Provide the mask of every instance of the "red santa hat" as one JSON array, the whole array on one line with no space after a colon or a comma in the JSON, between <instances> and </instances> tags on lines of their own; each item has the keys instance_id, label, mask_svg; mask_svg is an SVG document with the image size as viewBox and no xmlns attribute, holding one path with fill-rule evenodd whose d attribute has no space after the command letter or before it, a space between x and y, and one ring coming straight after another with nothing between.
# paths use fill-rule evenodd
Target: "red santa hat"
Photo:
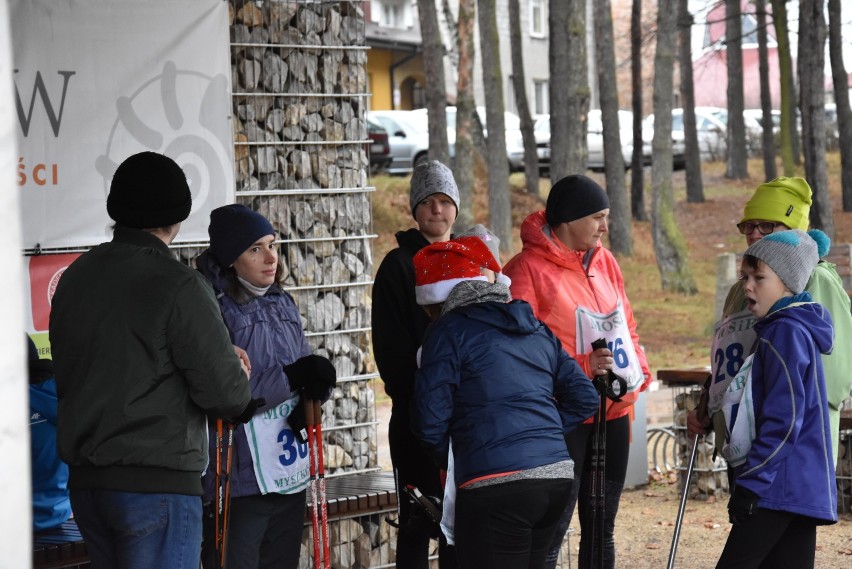
<instances>
[{"instance_id":1,"label":"red santa hat","mask_svg":"<svg viewBox=\"0 0 852 569\"><path fill-rule=\"evenodd\" d=\"M450 292L458 283L468 280L489 280L481 272L482 267L498 273L501 268L486 244L477 236L458 237L450 241L434 243L422 249L414 256L416 301L420 305L440 304L446 300Z\"/></svg>"}]
</instances>

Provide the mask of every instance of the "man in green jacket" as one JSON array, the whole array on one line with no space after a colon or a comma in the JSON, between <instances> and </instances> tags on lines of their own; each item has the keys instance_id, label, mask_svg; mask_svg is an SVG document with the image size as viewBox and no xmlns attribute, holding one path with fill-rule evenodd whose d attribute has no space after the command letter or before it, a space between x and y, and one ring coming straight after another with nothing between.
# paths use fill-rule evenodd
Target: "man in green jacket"
<instances>
[{"instance_id":1,"label":"man in green jacket","mask_svg":"<svg viewBox=\"0 0 852 569\"><path fill-rule=\"evenodd\" d=\"M52 301L50 336L58 394L58 445L61 457L69 466L69 487L73 511L95 567L197 569L200 560L202 473L207 466L206 416L248 420L257 409L259 401L251 400L247 368L234 351L211 288L200 274L178 261L168 247L191 210L191 193L182 170L171 158L145 151L126 159L114 173L106 208L114 222L114 238L82 255L63 273Z\"/></svg>"},{"instance_id":2,"label":"man in green jacket","mask_svg":"<svg viewBox=\"0 0 852 569\"><path fill-rule=\"evenodd\" d=\"M726 388L739 369L740 364L753 350L756 337L752 327L756 320L746 309L742 281L738 280L728 293L723 310L722 319L716 324L712 350L711 377L707 388L709 392L709 416L701 419L696 411L689 412L687 423L690 434L710 432L711 424L716 426L717 447L722 446L724 431L724 420L717 411ZM833 264L821 260L815 267L805 288L815 301L825 306L832 318L835 330L833 350L830 355L822 355L822 361L827 387L829 414L835 463L839 444L839 411L841 402L850 396L852 381L852 316L849 297ZM805 179L797 177L779 177L758 187L751 199L745 205L743 216L737 228L746 238L749 246L769 234L790 229L808 230L812 191Z\"/></svg>"}]
</instances>

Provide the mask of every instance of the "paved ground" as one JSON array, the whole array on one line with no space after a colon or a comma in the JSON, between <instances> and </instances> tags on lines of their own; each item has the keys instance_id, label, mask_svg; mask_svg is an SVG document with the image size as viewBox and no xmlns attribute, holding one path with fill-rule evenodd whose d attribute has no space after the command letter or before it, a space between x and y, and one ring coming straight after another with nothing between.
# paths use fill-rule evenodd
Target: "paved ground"
<instances>
[{"instance_id":1,"label":"paved ground","mask_svg":"<svg viewBox=\"0 0 852 569\"><path fill-rule=\"evenodd\" d=\"M649 425L660 424L668 424L672 422L672 393L670 388L661 386L655 381L652 385L652 390L646 394L647 408L647 420ZM389 398L381 396L377 398L381 400L376 409L379 423L377 427L378 445L378 462L382 470L390 471L392 467L387 439L387 432L391 411L391 403ZM382 391L381 381L377 382L376 390Z\"/></svg>"}]
</instances>

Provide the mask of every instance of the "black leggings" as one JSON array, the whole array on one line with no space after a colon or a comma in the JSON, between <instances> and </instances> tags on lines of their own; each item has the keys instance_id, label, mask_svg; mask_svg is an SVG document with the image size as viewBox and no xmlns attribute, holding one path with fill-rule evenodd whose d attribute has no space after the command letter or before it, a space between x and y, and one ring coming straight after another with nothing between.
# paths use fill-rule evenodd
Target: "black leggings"
<instances>
[{"instance_id":1,"label":"black leggings","mask_svg":"<svg viewBox=\"0 0 852 569\"><path fill-rule=\"evenodd\" d=\"M571 483L570 479L529 479L509 482L473 489L461 489L457 492L455 527L455 541L459 567L463 569L540 569L544 567L546 553L560 517L568 500Z\"/></svg>"},{"instance_id":2,"label":"black leggings","mask_svg":"<svg viewBox=\"0 0 852 569\"><path fill-rule=\"evenodd\" d=\"M600 546L591 542L592 528L593 506L591 494L591 472L593 452L594 424L583 424L565 436L569 454L575 465L575 478L569 502L559 522L548 552L546 567L550 569L554 568L566 533L576 505L579 505L579 515L581 530L579 560L578 567L597 567L597 554ZM613 568L615 564L614 528L618 507L626 476L630 442L630 415L606 422L605 489L604 519L604 567Z\"/></svg>"},{"instance_id":3,"label":"black leggings","mask_svg":"<svg viewBox=\"0 0 852 569\"><path fill-rule=\"evenodd\" d=\"M816 541L816 523L814 519L787 512L757 508L753 516L744 523L733 525L716 569L814 569Z\"/></svg>"}]
</instances>

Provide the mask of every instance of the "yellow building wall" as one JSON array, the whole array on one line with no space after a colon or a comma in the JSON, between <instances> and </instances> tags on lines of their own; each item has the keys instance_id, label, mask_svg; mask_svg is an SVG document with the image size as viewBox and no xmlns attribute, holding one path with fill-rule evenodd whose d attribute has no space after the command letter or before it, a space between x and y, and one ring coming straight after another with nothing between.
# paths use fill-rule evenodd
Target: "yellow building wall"
<instances>
[{"instance_id":1,"label":"yellow building wall","mask_svg":"<svg viewBox=\"0 0 852 569\"><path fill-rule=\"evenodd\" d=\"M391 82L391 68L395 61L400 61L405 57L387 50L373 48L368 52L367 71L369 85L371 96L369 106L369 110L409 110L416 107L412 91L415 86L422 88L424 78L423 74L422 59L419 55L398 66L394 71L394 86ZM393 99L395 88L397 92L396 106Z\"/></svg>"},{"instance_id":2,"label":"yellow building wall","mask_svg":"<svg viewBox=\"0 0 852 569\"><path fill-rule=\"evenodd\" d=\"M368 52L367 67L368 81L371 94L369 105L369 110L388 110L392 109L392 88L390 80L390 69L392 62L391 54L388 50L372 49Z\"/></svg>"}]
</instances>

